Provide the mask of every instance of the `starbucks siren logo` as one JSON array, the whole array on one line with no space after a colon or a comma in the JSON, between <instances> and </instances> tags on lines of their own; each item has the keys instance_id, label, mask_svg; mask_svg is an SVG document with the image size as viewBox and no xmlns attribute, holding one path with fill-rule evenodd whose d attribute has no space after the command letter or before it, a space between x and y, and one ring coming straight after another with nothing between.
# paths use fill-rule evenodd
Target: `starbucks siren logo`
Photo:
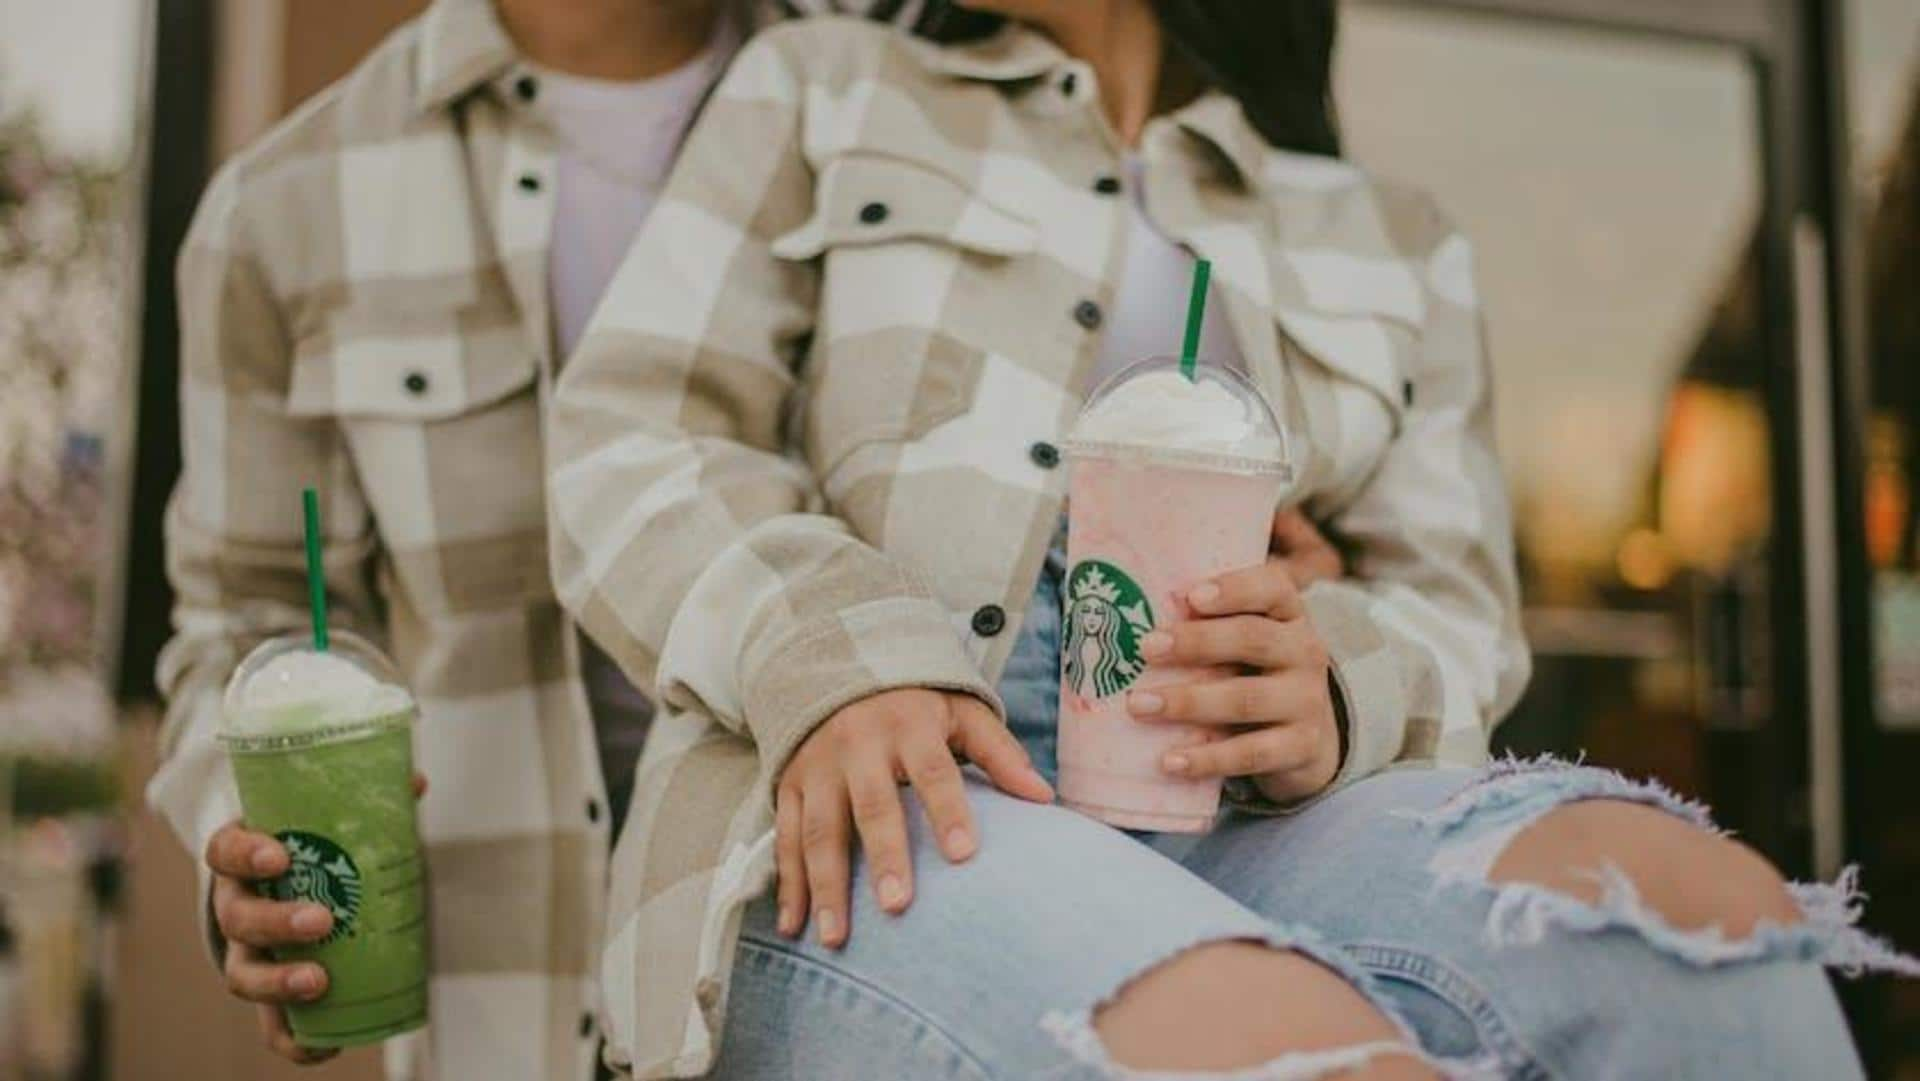
<instances>
[{"instance_id":1,"label":"starbucks siren logo","mask_svg":"<svg viewBox=\"0 0 1920 1081\"><path fill-rule=\"evenodd\" d=\"M1081 696L1100 699L1119 693L1133 683L1145 668L1138 641L1154 627L1152 612L1143 590L1123 571L1111 564L1096 560L1084 560L1074 565L1067 578L1065 665L1066 684Z\"/></svg>"},{"instance_id":2,"label":"starbucks siren logo","mask_svg":"<svg viewBox=\"0 0 1920 1081\"><path fill-rule=\"evenodd\" d=\"M345 851L329 839L315 834L291 830L275 834L289 852L291 865L288 871L272 883L272 897L278 901L297 901L321 904L329 909L334 920L330 934L321 942L329 943L352 933L362 899L362 881L358 868Z\"/></svg>"}]
</instances>

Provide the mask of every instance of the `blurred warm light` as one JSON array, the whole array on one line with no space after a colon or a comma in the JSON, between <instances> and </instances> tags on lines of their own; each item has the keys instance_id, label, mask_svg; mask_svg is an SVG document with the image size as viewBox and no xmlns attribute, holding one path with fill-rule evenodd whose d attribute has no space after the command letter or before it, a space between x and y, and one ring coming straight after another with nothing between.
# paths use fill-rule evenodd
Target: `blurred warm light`
<instances>
[{"instance_id":1,"label":"blurred warm light","mask_svg":"<svg viewBox=\"0 0 1920 1081\"><path fill-rule=\"evenodd\" d=\"M1676 569L1671 551L1664 537L1652 529L1641 528L1631 531L1620 544L1616 561L1621 580L1634 589L1652 591L1664 588L1671 580Z\"/></svg>"},{"instance_id":2,"label":"blurred warm light","mask_svg":"<svg viewBox=\"0 0 1920 1081\"><path fill-rule=\"evenodd\" d=\"M1882 413L1871 420L1869 431L1864 491L1866 543L1872 565L1879 569L1888 569L1898 563L1911 507L1911 490L1905 466L1906 433L1898 417Z\"/></svg>"},{"instance_id":3,"label":"blurred warm light","mask_svg":"<svg viewBox=\"0 0 1920 1081\"><path fill-rule=\"evenodd\" d=\"M1659 529L1678 564L1717 573L1725 571L1739 553L1766 537L1770 520L1769 452L1764 404L1754 392L1684 381L1676 386L1669 405L1660 472Z\"/></svg>"},{"instance_id":4,"label":"blurred warm light","mask_svg":"<svg viewBox=\"0 0 1920 1081\"><path fill-rule=\"evenodd\" d=\"M1525 456L1533 482L1523 480L1516 509L1519 529L1533 565L1530 591L1534 603L1589 604L1594 585L1611 578L1617 555L1617 538L1644 516L1645 479L1652 465L1647 444L1627 431L1619 402L1612 397L1568 394L1546 403L1538 439L1528 444Z\"/></svg>"}]
</instances>

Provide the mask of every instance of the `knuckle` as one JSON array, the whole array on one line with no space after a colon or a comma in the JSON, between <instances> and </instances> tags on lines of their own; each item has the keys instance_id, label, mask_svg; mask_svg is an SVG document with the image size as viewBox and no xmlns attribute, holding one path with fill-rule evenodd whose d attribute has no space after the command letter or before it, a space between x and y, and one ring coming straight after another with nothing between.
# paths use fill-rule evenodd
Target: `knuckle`
<instances>
[{"instance_id":1,"label":"knuckle","mask_svg":"<svg viewBox=\"0 0 1920 1081\"><path fill-rule=\"evenodd\" d=\"M1314 669L1324 669L1330 666L1331 662L1330 652L1325 642L1318 634L1307 628L1302 635L1299 647L1303 666Z\"/></svg>"},{"instance_id":2,"label":"knuckle","mask_svg":"<svg viewBox=\"0 0 1920 1081\"><path fill-rule=\"evenodd\" d=\"M1246 741L1233 750L1231 757L1231 764L1237 773L1242 775L1260 772L1264 763L1265 757L1259 744L1253 741Z\"/></svg>"},{"instance_id":3,"label":"knuckle","mask_svg":"<svg viewBox=\"0 0 1920 1081\"><path fill-rule=\"evenodd\" d=\"M1231 692L1231 707L1233 716L1247 720L1263 719L1263 715L1266 711L1267 699L1265 681L1252 678L1246 678L1239 681Z\"/></svg>"},{"instance_id":4,"label":"knuckle","mask_svg":"<svg viewBox=\"0 0 1920 1081\"><path fill-rule=\"evenodd\" d=\"M816 849L830 846L838 841L839 831L836 825L831 819L824 817L813 817L802 822L799 835L802 845L808 849Z\"/></svg>"},{"instance_id":5,"label":"knuckle","mask_svg":"<svg viewBox=\"0 0 1920 1081\"><path fill-rule=\"evenodd\" d=\"M1274 629L1268 621L1255 618L1242 621L1237 624L1234 633L1236 652L1247 660L1266 663L1276 654Z\"/></svg>"},{"instance_id":6,"label":"knuckle","mask_svg":"<svg viewBox=\"0 0 1920 1081\"><path fill-rule=\"evenodd\" d=\"M856 821L870 824L883 822L893 817L899 806L897 795L891 791L875 788L862 790L853 794L851 798L851 810Z\"/></svg>"}]
</instances>

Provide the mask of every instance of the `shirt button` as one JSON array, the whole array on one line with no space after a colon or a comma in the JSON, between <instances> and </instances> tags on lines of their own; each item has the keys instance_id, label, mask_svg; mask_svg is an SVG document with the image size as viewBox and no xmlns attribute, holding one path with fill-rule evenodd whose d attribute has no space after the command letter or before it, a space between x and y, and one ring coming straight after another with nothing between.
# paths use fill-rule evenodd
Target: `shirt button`
<instances>
[{"instance_id":1,"label":"shirt button","mask_svg":"<svg viewBox=\"0 0 1920 1081\"><path fill-rule=\"evenodd\" d=\"M890 211L886 204L879 202L871 202L864 205L859 212L859 218L862 223L869 225L877 225L883 222L888 218Z\"/></svg>"},{"instance_id":2,"label":"shirt button","mask_svg":"<svg viewBox=\"0 0 1920 1081\"><path fill-rule=\"evenodd\" d=\"M591 1013L586 1013L581 1016L579 1023L579 1034L581 1038L591 1037L594 1033L596 1025L595 1019Z\"/></svg>"},{"instance_id":3,"label":"shirt button","mask_svg":"<svg viewBox=\"0 0 1920 1081\"><path fill-rule=\"evenodd\" d=\"M411 394L417 396L424 394L428 389L430 384L428 378L424 373L417 371L407 373L403 381L404 388Z\"/></svg>"},{"instance_id":4,"label":"shirt button","mask_svg":"<svg viewBox=\"0 0 1920 1081\"><path fill-rule=\"evenodd\" d=\"M587 817L590 823L598 823L601 816L601 806L598 800L590 797L586 802L585 808Z\"/></svg>"},{"instance_id":5,"label":"shirt button","mask_svg":"<svg viewBox=\"0 0 1920 1081\"><path fill-rule=\"evenodd\" d=\"M1103 316L1101 307L1095 302L1091 300L1082 300L1073 308L1073 318L1082 327L1088 330L1097 329L1101 324Z\"/></svg>"},{"instance_id":6,"label":"shirt button","mask_svg":"<svg viewBox=\"0 0 1920 1081\"><path fill-rule=\"evenodd\" d=\"M1099 194L1109 196L1118 195L1122 190L1121 181L1116 177L1109 175L1102 175L1094 183L1094 191Z\"/></svg>"},{"instance_id":7,"label":"shirt button","mask_svg":"<svg viewBox=\"0 0 1920 1081\"><path fill-rule=\"evenodd\" d=\"M1413 405L1415 394L1414 385L1411 380L1403 381L1402 389L1403 404L1409 408Z\"/></svg>"},{"instance_id":8,"label":"shirt button","mask_svg":"<svg viewBox=\"0 0 1920 1081\"><path fill-rule=\"evenodd\" d=\"M540 191L542 183L539 177L532 174L525 174L518 178L517 184L521 190L530 193Z\"/></svg>"},{"instance_id":9,"label":"shirt button","mask_svg":"<svg viewBox=\"0 0 1920 1081\"><path fill-rule=\"evenodd\" d=\"M982 637L993 637L1005 628L1006 616L1004 609L998 605L988 604L977 609L971 620L971 627L974 633Z\"/></svg>"},{"instance_id":10,"label":"shirt button","mask_svg":"<svg viewBox=\"0 0 1920 1081\"><path fill-rule=\"evenodd\" d=\"M528 75L522 75L514 82L514 92L522 101L531 102L536 98L538 91L538 83L535 77Z\"/></svg>"},{"instance_id":11,"label":"shirt button","mask_svg":"<svg viewBox=\"0 0 1920 1081\"><path fill-rule=\"evenodd\" d=\"M1060 92L1065 96L1072 97L1075 93L1078 85L1077 74L1068 71L1061 79L1059 83Z\"/></svg>"},{"instance_id":12,"label":"shirt button","mask_svg":"<svg viewBox=\"0 0 1920 1081\"><path fill-rule=\"evenodd\" d=\"M1044 441L1037 441L1030 446L1029 451L1030 458L1034 464L1044 469L1053 469L1059 464L1060 458L1059 450L1054 444Z\"/></svg>"}]
</instances>

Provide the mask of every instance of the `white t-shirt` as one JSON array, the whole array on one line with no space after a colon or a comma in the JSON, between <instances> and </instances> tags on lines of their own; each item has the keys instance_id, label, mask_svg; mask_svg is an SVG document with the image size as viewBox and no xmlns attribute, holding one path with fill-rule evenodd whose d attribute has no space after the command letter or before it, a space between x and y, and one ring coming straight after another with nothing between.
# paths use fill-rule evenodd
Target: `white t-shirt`
<instances>
[{"instance_id":1,"label":"white t-shirt","mask_svg":"<svg viewBox=\"0 0 1920 1081\"><path fill-rule=\"evenodd\" d=\"M1130 213L1123 268L1098 360L1086 388L1088 392L1131 363L1154 356L1178 356L1182 349L1195 257L1160 231L1145 212L1143 170L1139 155L1129 155L1126 162ZM1244 371L1245 363L1233 335L1218 286L1211 288L1203 321L1199 355L1203 361Z\"/></svg>"},{"instance_id":2,"label":"white t-shirt","mask_svg":"<svg viewBox=\"0 0 1920 1081\"><path fill-rule=\"evenodd\" d=\"M555 340L560 356L570 355L665 181L696 110L717 75L722 50L712 49L674 71L643 81L607 81L542 70L537 107L558 137L555 209L548 276Z\"/></svg>"},{"instance_id":3,"label":"white t-shirt","mask_svg":"<svg viewBox=\"0 0 1920 1081\"><path fill-rule=\"evenodd\" d=\"M558 357L571 355L662 188L693 117L730 50L724 40L682 67L657 77L639 81L606 81L541 70L536 105L558 140L554 210L548 271L552 331ZM633 774L652 716L651 704L611 659L583 634L580 638L583 682L594 722L598 749L617 831L630 796Z\"/></svg>"}]
</instances>

